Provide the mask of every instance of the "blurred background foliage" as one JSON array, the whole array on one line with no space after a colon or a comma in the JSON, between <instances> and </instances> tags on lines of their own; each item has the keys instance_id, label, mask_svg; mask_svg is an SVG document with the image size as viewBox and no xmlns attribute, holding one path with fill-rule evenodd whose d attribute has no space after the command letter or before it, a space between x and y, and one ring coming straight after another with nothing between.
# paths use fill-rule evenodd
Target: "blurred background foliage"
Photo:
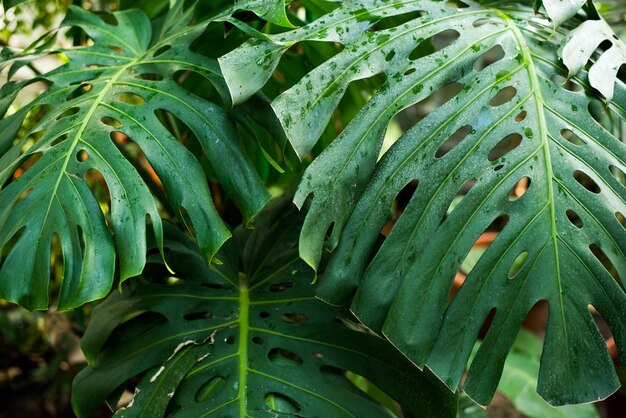
<instances>
[{"instance_id":1,"label":"blurred background foliage","mask_svg":"<svg viewBox=\"0 0 626 418\"><path fill-rule=\"evenodd\" d=\"M71 312L31 312L0 299L0 418L73 417L70 396L72 378L86 365L78 343L95 304L88 304ZM254 121L247 110L270 112L268 102L311 70L337 53L342 46L319 42L296 46L288 51L263 91L267 98L256 97L238 108L229 110L248 155L272 194L279 196L300 176L307 164L337 136L383 81L375 77L352 83L319 142L301 164L288 146L276 147L274 139L282 134L266 112ZM541 342L547 319L547 306L538 305L530 313L505 364L503 376L492 404L485 411L465 395L461 395L458 418L511 417L550 418L556 417L593 418L623 417L626 410L626 391L624 387L608 399L590 405L551 407L536 394L536 383L541 353ZM153 19L158 19L169 8L169 0L5 0L0 6L0 47L23 49L42 35L55 31L71 4L99 13L139 7ZM227 223L233 226L242 221L239 213L221 191L197 141L172 115L165 113L161 116L165 126L199 157L209 179L216 207ZM230 24L210 25L200 42L196 42L196 51L215 59L243 42L245 37ZM290 18L296 25L311 21L335 8L336 4L315 0L290 1ZM626 3L622 0L603 0L595 6L626 42ZM388 148L425 109L411 107L396 116L388 128L384 149ZM222 102L213 87L206 79L194 74L182 74L179 80L198 94L217 103ZM55 68L65 62L62 55L45 57L22 69L16 78L28 78ZM401 408L377 388L359 376L351 376L354 383L402 418ZM234 0L208 0L198 2L197 19L209 16L231 4ZM72 29L57 35L56 42L63 46L80 45L88 41L82 32ZM464 268L468 272L495 235L488 232L477 243ZM394 204L391 226L408 202L413 185L409 185ZM62 274L59 262L60 253L57 245L51 261L52 285L58 287ZM152 189L161 202L161 214L166 219L173 219L155 174ZM614 359L618 360L609 330L600 316L596 315L599 328L603 331ZM37 95L40 88L36 83L16 103L25 103ZM152 174L148 163L135 168L149 180ZM93 417L110 417L113 413L103 406ZM255 28L273 34L279 28L267 24ZM255 16L251 14L237 17L255 26ZM39 116L35 113L21 129L28 130ZM626 376L623 365L619 365L620 378L625 384ZM141 152L131 144L126 150L134 155ZM611 126L612 131L625 133L624 126ZM102 180L94 177L93 184L101 182L102 192L106 194ZM0 86L6 81L6 74L0 74ZM465 278L460 271L457 288Z\"/></svg>"}]
</instances>

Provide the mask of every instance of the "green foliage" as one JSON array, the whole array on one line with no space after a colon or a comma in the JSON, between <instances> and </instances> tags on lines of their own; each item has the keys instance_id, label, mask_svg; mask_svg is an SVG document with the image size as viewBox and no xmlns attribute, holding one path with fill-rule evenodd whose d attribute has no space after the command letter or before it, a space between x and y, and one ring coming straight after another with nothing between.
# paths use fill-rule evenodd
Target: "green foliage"
<instances>
[{"instance_id":1,"label":"green foliage","mask_svg":"<svg viewBox=\"0 0 626 418\"><path fill-rule=\"evenodd\" d=\"M300 206L312 199L300 240L300 256L315 268L319 263L326 234L333 229L325 246L334 252L318 287L321 297L332 303L347 303L356 289L351 309L366 326L385 335L418 366L428 366L453 389L458 387L477 334L487 315L495 309L495 319L469 370L464 389L482 405L489 402L496 388L504 362L521 322L531 307L542 299L549 303L550 313L538 389L543 397L554 405L598 400L620 387L612 362L587 306L592 304L610 324L620 351L626 352L626 298L616 273L626 271L626 233L619 218L626 212L623 175L626 170L626 146L603 126L585 70L567 83L556 52L566 36L522 5L493 3L497 9L470 2L444 4L428 1L394 2L371 0L345 3L308 25L283 33L253 39L219 60L234 101L242 101L265 83L286 49L305 41L339 42L345 48L271 102L299 156L311 150L350 82L383 73L387 79L337 138L307 169L294 200ZM390 119L405 108L428 100L435 101L434 110L408 130L379 161L383 137ZM490 225L505 226L480 260L455 298L447 304L453 279L474 242ZM414 179L420 183L409 204L382 245L377 247L378 234L389 218L389 209L399 192ZM623 121L626 102L624 84L617 79L613 100L603 111L614 121ZM522 197L510 193L523 178L531 184ZM464 187L472 190L449 212L452 201ZM515 271L510 267L522 256L526 262ZM440 148L450 141L452 150ZM613 73L601 72L610 81Z\"/></svg>"},{"instance_id":2,"label":"green foliage","mask_svg":"<svg viewBox=\"0 0 626 418\"><path fill-rule=\"evenodd\" d=\"M162 263L153 265L137 286L127 287L110 297L95 310L82 345L93 366L80 373L74 384L74 403L78 416L87 416L101 402L133 376L143 374L131 405L118 411L118 417L203 416L326 416L381 417L394 415L348 381L346 372L355 373L382 388L412 415L437 417L454 416L456 397L429 373L421 373L385 341L366 332L351 320L347 310L330 306L316 299L310 284L314 272L298 258L297 245L301 216L283 199L261 214L253 232L241 226L219 256L225 263L209 269L194 244L173 228L165 244L167 261L179 273L173 285ZM157 255L152 261L161 262Z\"/></svg>"},{"instance_id":3,"label":"green foliage","mask_svg":"<svg viewBox=\"0 0 626 418\"><path fill-rule=\"evenodd\" d=\"M626 268L626 147L622 137L626 120L626 89L620 67L626 60L626 50L591 2L547 0L533 2L405 0L252 0L204 2L185 8L182 1L120 1L121 12L95 14L73 5L61 25L70 29L76 48L55 48L65 29L48 32L23 51L1 49L0 66L9 78L0 90L0 297L33 309L46 309L51 292L60 309L70 309L109 295L96 309L81 345L90 364L75 380L73 404L78 416L87 416L105 401L115 408L125 390L136 390L132 402L116 412L118 417L201 416L454 416L460 387L481 405L487 405L498 388L525 414L551 417L553 406L601 400L620 387L614 366L589 309L593 307L610 326L623 362L626 358L626 298L623 281ZM515 342L524 317L540 300L548 303L549 315L543 351L523 352ZM53 54L66 64L24 80L22 68ZM301 214L285 200L263 207L301 177L293 199ZM39 84L42 94L19 108L20 98ZM476 244L485 234L495 237L486 247ZM467 275L461 288L452 288L456 277ZM581 406L570 413L592 414L592 410Z\"/></svg>"},{"instance_id":4,"label":"green foliage","mask_svg":"<svg viewBox=\"0 0 626 418\"><path fill-rule=\"evenodd\" d=\"M231 122L220 107L197 96L179 85L176 78L178 71L191 71L211 80L219 91L222 82L216 62L190 50L190 45L206 29L207 23L189 26L191 11L176 6L154 32L146 15L137 10L113 13L114 23L108 23L82 9L72 7L64 21L64 25L81 27L93 41L93 46L61 51L69 58L68 64L32 80L9 82L2 87L3 115L21 89L38 80L49 84L46 92L0 122L1 182L5 185L0 192L0 245L13 242L0 272L0 296L32 309L47 307L48 263L52 238L58 235L65 262L64 282L59 299L59 308L68 309L106 295L110 290L115 270L116 254L119 258L120 280L139 275L145 263L145 224L148 216L159 242L161 234L161 222L156 203L144 179L140 177L116 136L122 134L138 145L162 182L169 203L181 220L188 221L208 261L230 234L214 208L203 170L195 158L159 121L159 112L167 111L188 126L198 139L215 175L248 220L263 207L269 195L244 155ZM114 233L112 238L98 202L91 193L87 181L90 173L99 173L106 184L111 203L109 223ZM28 112L43 106L49 109L37 124L24 134L18 131ZM13 64L11 74L29 57L4 49L5 65ZM20 178L14 175L26 162L34 162Z\"/></svg>"}]
</instances>

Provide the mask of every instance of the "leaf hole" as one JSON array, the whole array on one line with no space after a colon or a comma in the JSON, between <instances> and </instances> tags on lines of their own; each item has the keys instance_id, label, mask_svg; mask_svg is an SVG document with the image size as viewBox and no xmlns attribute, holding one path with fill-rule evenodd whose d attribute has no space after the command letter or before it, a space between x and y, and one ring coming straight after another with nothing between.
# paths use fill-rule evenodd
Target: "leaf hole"
<instances>
[{"instance_id":1,"label":"leaf hole","mask_svg":"<svg viewBox=\"0 0 626 418\"><path fill-rule=\"evenodd\" d=\"M205 282L201 284L201 286L206 288L218 290L223 289L224 287L223 285L215 283L207 283Z\"/></svg>"},{"instance_id":2,"label":"leaf hole","mask_svg":"<svg viewBox=\"0 0 626 418\"><path fill-rule=\"evenodd\" d=\"M388 62L392 60L396 54L394 50L392 50L385 56L385 60Z\"/></svg>"},{"instance_id":3,"label":"leaf hole","mask_svg":"<svg viewBox=\"0 0 626 418\"><path fill-rule=\"evenodd\" d=\"M93 87L91 84L87 83L82 83L67 96L66 97L66 101L70 101L86 94L90 91L91 91Z\"/></svg>"},{"instance_id":4,"label":"leaf hole","mask_svg":"<svg viewBox=\"0 0 626 418\"><path fill-rule=\"evenodd\" d=\"M251 340L253 344L259 345L263 345L264 344L264 340L261 337L257 336L253 336Z\"/></svg>"},{"instance_id":5,"label":"leaf hole","mask_svg":"<svg viewBox=\"0 0 626 418\"><path fill-rule=\"evenodd\" d=\"M453 149L464 139L468 136L473 129L471 125L466 125L460 128L447 139L442 143L435 153L435 158L440 158L444 156Z\"/></svg>"},{"instance_id":6,"label":"leaf hole","mask_svg":"<svg viewBox=\"0 0 626 418\"><path fill-rule=\"evenodd\" d=\"M110 126L116 128L120 128L122 125L119 121L110 117L104 117L99 120L105 125Z\"/></svg>"},{"instance_id":7,"label":"leaf hole","mask_svg":"<svg viewBox=\"0 0 626 418\"><path fill-rule=\"evenodd\" d=\"M450 45L460 37L460 33L458 31L451 29L447 29L439 33L423 40L419 43L417 47L413 49L408 58L411 60L417 60L423 58L441 50Z\"/></svg>"},{"instance_id":8,"label":"leaf hole","mask_svg":"<svg viewBox=\"0 0 626 418\"><path fill-rule=\"evenodd\" d=\"M368 31L378 31L390 29L395 28L411 21L417 19L425 15L424 11L412 11L408 12L383 18L377 21ZM379 17L374 17L377 19Z\"/></svg>"},{"instance_id":9,"label":"leaf hole","mask_svg":"<svg viewBox=\"0 0 626 418\"><path fill-rule=\"evenodd\" d=\"M515 121L519 123L519 122L523 121L527 117L527 113L526 111L522 111L515 117Z\"/></svg>"},{"instance_id":10,"label":"leaf hole","mask_svg":"<svg viewBox=\"0 0 626 418\"><path fill-rule=\"evenodd\" d=\"M460 9L469 8L469 5L459 0L449 0L444 3L446 5L445 6L456 9Z\"/></svg>"},{"instance_id":11,"label":"leaf hole","mask_svg":"<svg viewBox=\"0 0 626 418\"><path fill-rule=\"evenodd\" d=\"M231 335L224 339L224 343L228 345L233 345L235 342L235 337Z\"/></svg>"},{"instance_id":12,"label":"leaf hole","mask_svg":"<svg viewBox=\"0 0 626 418\"><path fill-rule=\"evenodd\" d=\"M286 291L290 289L294 286L294 282L283 282L279 283L274 283L269 287L269 291L275 293L282 292Z\"/></svg>"},{"instance_id":13,"label":"leaf hole","mask_svg":"<svg viewBox=\"0 0 626 418\"><path fill-rule=\"evenodd\" d=\"M158 48L152 55L153 57L157 57L164 54L166 52L172 48L172 45L165 45L163 46Z\"/></svg>"},{"instance_id":14,"label":"leaf hole","mask_svg":"<svg viewBox=\"0 0 626 418\"><path fill-rule=\"evenodd\" d=\"M121 46L112 45L108 45L104 47L106 48L120 54L124 52L123 48L119 47Z\"/></svg>"},{"instance_id":15,"label":"leaf hole","mask_svg":"<svg viewBox=\"0 0 626 418\"><path fill-rule=\"evenodd\" d=\"M583 222L582 220L576 212L571 209L567 209L569 210L566 210L566 215L570 223L576 227L576 228L581 229L583 226Z\"/></svg>"},{"instance_id":16,"label":"leaf hole","mask_svg":"<svg viewBox=\"0 0 626 418\"><path fill-rule=\"evenodd\" d=\"M160 74L156 73L142 73L136 75L135 78L143 80L157 81L161 81L165 78Z\"/></svg>"},{"instance_id":17,"label":"leaf hole","mask_svg":"<svg viewBox=\"0 0 626 418\"><path fill-rule=\"evenodd\" d=\"M127 92L122 94L117 98L121 101L128 104L135 105L141 105L145 104L145 100L140 96L134 93Z\"/></svg>"},{"instance_id":18,"label":"leaf hole","mask_svg":"<svg viewBox=\"0 0 626 418\"><path fill-rule=\"evenodd\" d=\"M614 165L609 165L609 170L612 175L622 186L626 186L626 174L618 167Z\"/></svg>"},{"instance_id":19,"label":"leaf hole","mask_svg":"<svg viewBox=\"0 0 626 418\"><path fill-rule=\"evenodd\" d=\"M511 279L515 278L521 270L526 262L528 258L529 253L526 251L524 251L517 256L513 262L513 263L508 273L508 278Z\"/></svg>"},{"instance_id":20,"label":"leaf hole","mask_svg":"<svg viewBox=\"0 0 626 418\"><path fill-rule=\"evenodd\" d=\"M67 134L63 134L54 139L50 144L50 147L53 147L64 141L64 140L68 138L69 135Z\"/></svg>"},{"instance_id":21,"label":"leaf hole","mask_svg":"<svg viewBox=\"0 0 626 418\"><path fill-rule=\"evenodd\" d=\"M491 65L503 59L505 55L505 53L503 49L500 45L496 45L487 51L478 58L475 62L473 67L476 72L479 72Z\"/></svg>"},{"instance_id":22,"label":"leaf hole","mask_svg":"<svg viewBox=\"0 0 626 418\"><path fill-rule=\"evenodd\" d=\"M496 25L499 23L493 19L487 18L480 18L476 20L475 20L472 25L475 27L481 27L481 26L489 24Z\"/></svg>"},{"instance_id":23,"label":"leaf hole","mask_svg":"<svg viewBox=\"0 0 626 418\"><path fill-rule=\"evenodd\" d=\"M226 383L226 378L219 376L215 376L201 386L196 393L194 398L197 403L202 403L207 401L214 397L215 394L220 391L225 387Z\"/></svg>"},{"instance_id":24,"label":"leaf hole","mask_svg":"<svg viewBox=\"0 0 626 418\"><path fill-rule=\"evenodd\" d=\"M417 103L405 109L398 114L398 117L416 124L455 97L463 90L464 86L463 84L456 82L452 82L434 91L426 97ZM418 84L413 89L416 95L420 93L422 86Z\"/></svg>"},{"instance_id":25,"label":"leaf hole","mask_svg":"<svg viewBox=\"0 0 626 418\"><path fill-rule=\"evenodd\" d=\"M488 155L488 160L493 161L497 160L501 158L512 151L520 145L522 141L522 137L519 133L514 133L507 136L492 148Z\"/></svg>"},{"instance_id":26,"label":"leaf hole","mask_svg":"<svg viewBox=\"0 0 626 418\"><path fill-rule=\"evenodd\" d=\"M324 355L320 352L319 352L315 351L317 352L312 352L311 355L315 358L319 359L323 359L324 357Z\"/></svg>"},{"instance_id":27,"label":"leaf hole","mask_svg":"<svg viewBox=\"0 0 626 418\"><path fill-rule=\"evenodd\" d=\"M444 214L440 223L443 223L447 218L461 202L465 197L477 183L477 178L471 178L462 184L452 200L449 205Z\"/></svg>"},{"instance_id":28,"label":"leaf hole","mask_svg":"<svg viewBox=\"0 0 626 418\"><path fill-rule=\"evenodd\" d=\"M259 317L263 318L267 318L270 317L270 313L267 311L262 311L259 313Z\"/></svg>"},{"instance_id":29,"label":"leaf hole","mask_svg":"<svg viewBox=\"0 0 626 418\"><path fill-rule=\"evenodd\" d=\"M623 284L617 270L609 258L601 248L596 244L590 244L589 248L591 252L602 265L607 272L614 278L619 285L623 288Z\"/></svg>"},{"instance_id":30,"label":"leaf hole","mask_svg":"<svg viewBox=\"0 0 626 418\"><path fill-rule=\"evenodd\" d=\"M73 107L69 109L60 114L56 119L57 120L59 120L70 117L70 116L74 115L80 111L80 108L78 107Z\"/></svg>"},{"instance_id":31,"label":"leaf hole","mask_svg":"<svg viewBox=\"0 0 626 418\"><path fill-rule=\"evenodd\" d=\"M561 136L569 142L573 144L578 146L584 144L584 142L572 131L568 129L562 129L560 132Z\"/></svg>"},{"instance_id":32,"label":"leaf hole","mask_svg":"<svg viewBox=\"0 0 626 418\"><path fill-rule=\"evenodd\" d=\"M526 176L521 178L511 190L508 196L509 201L515 201L522 197L528 190L531 184L531 179Z\"/></svg>"},{"instance_id":33,"label":"leaf hole","mask_svg":"<svg viewBox=\"0 0 626 418\"><path fill-rule=\"evenodd\" d=\"M561 75L557 74L553 74L550 79L556 84L565 89L569 91L575 92L579 92L583 90L582 86L570 79L569 80Z\"/></svg>"},{"instance_id":34,"label":"leaf hole","mask_svg":"<svg viewBox=\"0 0 626 418\"><path fill-rule=\"evenodd\" d=\"M601 190L598 184L588 175L580 170L576 170L573 175L574 179L583 187L587 190L595 194L600 194Z\"/></svg>"},{"instance_id":35,"label":"leaf hole","mask_svg":"<svg viewBox=\"0 0 626 418\"><path fill-rule=\"evenodd\" d=\"M517 89L511 86L507 86L498 92L489 102L490 106L495 107L503 105L511 101L517 94Z\"/></svg>"},{"instance_id":36,"label":"leaf hole","mask_svg":"<svg viewBox=\"0 0 626 418\"><path fill-rule=\"evenodd\" d=\"M302 323L307 322L309 318L306 315L298 313L290 312L286 312L281 315L281 318L284 322L289 323Z\"/></svg>"},{"instance_id":37,"label":"leaf hole","mask_svg":"<svg viewBox=\"0 0 626 418\"><path fill-rule=\"evenodd\" d=\"M264 400L265 404L273 411L282 414L293 414L298 412L301 410L301 406L293 399L283 394L275 392L270 392L265 395Z\"/></svg>"},{"instance_id":38,"label":"leaf hole","mask_svg":"<svg viewBox=\"0 0 626 418\"><path fill-rule=\"evenodd\" d=\"M618 222L626 229L626 218L623 214L619 212L615 212L615 216Z\"/></svg>"},{"instance_id":39,"label":"leaf hole","mask_svg":"<svg viewBox=\"0 0 626 418\"><path fill-rule=\"evenodd\" d=\"M279 366L284 367L289 367L298 366L303 364L303 359L299 356L293 352L282 348L272 348L268 353L268 357L270 361Z\"/></svg>"},{"instance_id":40,"label":"leaf hole","mask_svg":"<svg viewBox=\"0 0 626 418\"><path fill-rule=\"evenodd\" d=\"M89 158L89 154L87 151L83 150L79 150L76 154L76 160L79 162L86 162Z\"/></svg>"},{"instance_id":41,"label":"leaf hole","mask_svg":"<svg viewBox=\"0 0 626 418\"><path fill-rule=\"evenodd\" d=\"M194 312L186 314L183 317L184 319L189 321L200 320L205 320L213 318L213 313L209 311L205 311L203 312Z\"/></svg>"},{"instance_id":42,"label":"leaf hole","mask_svg":"<svg viewBox=\"0 0 626 418\"><path fill-rule=\"evenodd\" d=\"M415 72L417 70L414 68L410 68L406 70L403 75L406 76L407 76Z\"/></svg>"}]
</instances>

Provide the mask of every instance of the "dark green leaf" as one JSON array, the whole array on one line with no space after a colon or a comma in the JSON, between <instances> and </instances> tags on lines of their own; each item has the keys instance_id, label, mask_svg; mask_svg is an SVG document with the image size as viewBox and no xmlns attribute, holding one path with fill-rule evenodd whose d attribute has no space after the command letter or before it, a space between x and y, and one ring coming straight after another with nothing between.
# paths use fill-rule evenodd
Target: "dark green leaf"
<instances>
[{"instance_id":1,"label":"dark green leaf","mask_svg":"<svg viewBox=\"0 0 626 418\"><path fill-rule=\"evenodd\" d=\"M415 416L454 417L456 397L429 373L421 373L388 343L351 321L349 313L316 300L310 283L314 272L298 258L297 245L300 222L293 209L283 210L290 202L284 202L259 215L253 231L239 229L235 236L236 249L228 243L220 255L223 265L209 270L191 243L177 232L166 241L167 260L176 270L182 272L176 285L156 284L158 269L145 276L145 281L112 296L96 309L81 346L93 365L80 373L74 384L73 402L78 416L86 416L115 389L134 376L145 372L131 405L116 414L121 417L188 417L211 416L267 417L274 416L341 417L390 417L394 415L356 387L346 376L348 371L367 379L400 403L406 412Z\"/></svg>"}]
</instances>

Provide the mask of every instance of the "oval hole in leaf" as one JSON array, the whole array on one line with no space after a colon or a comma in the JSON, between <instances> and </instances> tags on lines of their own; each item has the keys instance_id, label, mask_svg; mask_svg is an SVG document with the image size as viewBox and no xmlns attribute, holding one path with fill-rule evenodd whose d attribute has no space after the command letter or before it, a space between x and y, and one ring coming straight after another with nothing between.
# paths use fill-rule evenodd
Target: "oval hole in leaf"
<instances>
[{"instance_id":1,"label":"oval hole in leaf","mask_svg":"<svg viewBox=\"0 0 626 418\"><path fill-rule=\"evenodd\" d=\"M465 3L459 0L449 0L445 2L445 6L457 9L462 9L467 8L470 6Z\"/></svg>"},{"instance_id":2,"label":"oval hole in leaf","mask_svg":"<svg viewBox=\"0 0 626 418\"><path fill-rule=\"evenodd\" d=\"M140 73L142 74L138 74L134 77L136 78L144 80L159 81L163 80L163 76L161 74L155 73Z\"/></svg>"},{"instance_id":3,"label":"oval hole in leaf","mask_svg":"<svg viewBox=\"0 0 626 418\"><path fill-rule=\"evenodd\" d=\"M498 92L489 102L490 106L495 107L500 106L507 103L513 99L517 94L517 89L511 86L507 86Z\"/></svg>"},{"instance_id":4,"label":"oval hole in leaf","mask_svg":"<svg viewBox=\"0 0 626 418\"><path fill-rule=\"evenodd\" d=\"M583 87L581 86L577 83L571 80L572 79L569 80L562 76L558 74L553 74L550 79L554 82L554 83L567 90L575 92L583 91Z\"/></svg>"},{"instance_id":5,"label":"oval hole in leaf","mask_svg":"<svg viewBox=\"0 0 626 418\"><path fill-rule=\"evenodd\" d=\"M233 345L235 342L235 337L233 336L229 336L225 338L224 341L227 345Z\"/></svg>"},{"instance_id":6,"label":"oval hole in leaf","mask_svg":"<svg viewBox=\"0 0 626 418\"><path fill-rule=\"evenodd\" d=\"M79 150L76 154L76 160L79 162L84 162L88 160L89 158L89 154L87 151L83 150Z\"/></svg>"},{"instance_id":7,"label":"oval hole in leaf","mask_svg":"<svg viewBox=\"0 0 626 418\"><path fill-rule=\"evenodd\" d=\"M303 364L303 359L295 353L291 351L281 348L272 348L268 353L268 357L270 361L279 366L284 367L291 367L298 366Z\"/></svg>"},{"instance_id":8,"label":"oval hole in leaf","mask_svg":"<svg viewBox=\"0 0 626 418\"><path fill-rule=\"evenodd\" d=\"M67 134L63 134L54 139L50 144L50 147L53 147L57 145L63 141L68 138L69 135Z\"/></svg>"},{"instance_id":9,"label":"oval hole in leaf","mask_svg":"<svg viewBox=\"0 0 626 418\"><path fill-rule=\"evenodd\" d=\"M118 98L120 101L128 104L135 105L141 105L145 104L145 100L140 96L136 94L128 92L121 94Z\"/></svg>"},{"instance_id":10,"label":"oval hole in leaf","mask_svg":"<svg viewBox=\"0 0 626 418\"><path fill-rule=\"evenodd\" d=\"M475 71L479 72L491 65L501 60L506 55L503 49L500 45L496 45L487 51L478 58L475 62L473 67Z\"/></svg>"},{"instance_id":11,"label":"oval hole in leaf","mask_svg":"<svg viewBox=\"0 0 626 418\"><path fill-rule=\"evenodd\" d=\"M271 392L266 394L264 398L265 403L272 411L283 414L291 414L299 412L301 409L300 405L293 399L283 394L275 392Z\"/></svg>"},{"instance_id":12,"label":"oval hole in leaf","mask_svg":"<svg viewBox=\"0 0 626 418\"><path fill-rule=\"evenodd\" d=\"M102 117L100 121L104 124L111 127L118 128L122 126L122 124L117 120L110 117Z\"/></svg>"},{"instance_id":13,"label":"oval hole in leaf","mask_svg":"<svg viewBox=\"0 0 626 418\"><path fill-rule=\"evenodd\" d=\"M526 117L527 116L527 112L526 111L522 111L516 116L515 121L519 123L519 122L523 121Z\"/></svg>"},{"instance_id":14,"label":"oval hole in leaf","mask_svg":"<svg viewBox=\"0 0 626 418\"><path fill-rule=\"evenodd\" d=\"M578 146L584 144L584 142L575 134L571 130L567 129L562 129L560 132L561 136L568 141L573 144Z\"/></svg>"},{"instance_id":15,"label":"oval hole in leaf","mask_svg":"<svg viewBox=\"0 0 626 418\"><path fill-rule=\"evenodd\" d=\"M153 57L157 57L163 54L173 47L170 45L164 45L156 50L152 55Z\"/></svg>"},{"instance_id":16,"label":"oval hole in leaf","mask_svg":"<svg viewBox=\"0 0 626 418\"><path fill-rule=\"evenodd\" d=\"M425 57L443 49L450 45L460 37L460 33L458 31L451 29L447 29L439 33L423 40L413 50L409 55L409 60L417 60Z\"/></svg>"},{"instance_id":17,"label":"oval hole in leaf","mask_svg":"<svg viewBox=\"0 0 626 418\"><path fill-rule=\"evenodd\" d=\"M511 279L515 278L519 272L520 272L526 261L528 257L529 253L527 251L523 251L525 252L520 253L515 259L508 273L508 278Z\"/></svg>"},{"instance_id":18,"label":"oval hole in leaf","mask_svg":"<svg viewBox=\"0 0 626 418\"><path fill-rule=\"evenodd\" d=\"M599 246L595 244L590 244L589 248L592 253L598 260L611 276L616 280L619 285L623 288L623 284L621 280L617 270L609 258L605 253Z\"/></svg>"},{"instance_id":19,"label":"oval hole in leaf","mask_svg":"<svg viewBox=\"0 0 626 418\"><path fill-rule=\"evenodd\" d=\"M186 320L192 321L195 320L204 320L213 318L213 313L209 311L205 311L203 312L194 312L186 314L182 317Z\"/></svg>"},{"instance_id":20,"label":"oval hole in leaf","mask_svg":"<svg viewBox=\"0 0 626 418\"><path fill-rule=\"evenodd\" d=\"M509 201L513 201L517 200L523 196L528 190L532 182L530 178L526 176L521 178L511 190L508 197Z\"/></svg>"},{"instance_id":21,"label":"oval hole in leaf","mask_svg":"<svg viewBox=\"0 0 626 418\"><path fill-rule=\"evenodd\" d=\"M595 194L600 194L601 190L597 183L588 175L580 170L576 170L573 175L574 179L583 187L589 191Z\"/></svg>"},{"instance_id":22,"label":"oval hole in leaf","mask_svg":"<svg viewBox=\"0 0 626 418\"><path fill-rule=\"evenodd\" d=\"M120 46L112 45L107 45L106 48L113 51L117 53L122 53L125 51Z\"/></svg>"},{"instance_id":23,"label":"oval hole in leaf","mask_svg":"<svg viewBox=\"0 0 626 418\"><path fill-rule=\"evenodd\" d=\"M480 27L487 24L498 24L498 22L493 19L485 18L479 18L473 22L473 26L476 27Z\"/></svg>"},{"instance_id":24,"label":"oval hole in leaf","mask_svg":"<svg viewBox=\"0 0 626 418\"><path fill-rule=\"evenodd\" d=\"M66 97L66 101L70 101L86 94L93 89L92 85L88 83L84 83L80 85L74 90Z\"/></svg>"},{"instance_id":25,"label":"oval hole in leaf","mask_svg":"<svg viewBox=\"0 0 626 418\"><path fill-rule=\"evenodd\" d=\"M201 403L206 401L210 399L216 392L220 391L224 388L226 383L226 379L220 376L215 376L201 386L196 393L194 398L197 403Z\"/></svg>"},{"instance_id":26,"label":"oval hole in leaf","mask_svg":"<svg viewBox=\"0 0 626 418\"><path fill-rule=\"evenodd\" d=\"M269 291L274 293L287 291L293 287L293 282L283 282L279 283L274 283L269 287Z\"/></svg>"},{"instance_id":27,"label":"oval hole in leaf","mask_svg":"<svg viewBox=\"0 0 626 418\"><path fill-rule=\"evenodd\" d=\"M477 178L471 178L463 183L460 187L455 196L450 203L443 217L442 218L441 223L443 223L446 219L454 210L461 202L477 183Z\"/></svg>"},{"instance_id":28,"label":"oval hole in leaf","mask_svg":"<svg viewBox=\"0 0 626 418\"><path fill-rule=\"evenodd\" d=\"M203 283L202 282L201 286L207 288L214 289L216 290L223 289L224 286L220 284L214 283L205 283L207 282Z\"/></svg>"},{"instance_id":29,"label":"oval hole in leaf","mask_svg":"<svg viewBox=\"0 0 626 418\"><path fill-rule=\"evenodd\" d=\"M253 344L259 345L263 345L264 344L264 340L261 337L257 336L253 336L251 340Z\"/></svg>"},{"instance_id":30,"label":"oval hole in leaf","mask_svg":"<svg viewBox=\"0 0 626 418\"><path fill-rule=\"evenodd\" d=\"M514 133L507 136L492 148L488 155L488 161L494 161L499 159L519 146L522 140L522 136L518 133Z\"/></svg>"},{"instance_id":31,"label":"oval hole in leaf","mask_svg":"<svg viewBox=\"0 0 626 418\"><path fill-rule=\"evenodd\" d=\"M457 146L473 129L471 125L466 125L460 128L447 139L442 143L435 153L435 158L441 158Z\"/></svg>"},{"instance_id":32,"label":"oval hole in leaf","mask_svg":"<svg viewBox=\"0 0 626 418\"><path fill-rule=\"evenodd\" d=\"M621 225L626 229L626 218L622 213L618 212L616 212L615 215L616 218Z\"/></svg>"},{"instance_id":33,"label":"oval hole in leaf","mask_svg":"<svg viewBox=\"0 0 626 418\"><path fill-rule=\"evenodd\" d=\"M608 167L610 172L613 176L622 186L626 186L626 175L619 167L612 165Z\"/></svg>"},{"instance_id":34,"label":"oval hole in leaf","mask_svg":"<svg viewBox=\"0 0 626 418\"><path fill-rule=\"evenodd\" d=\"M56 119L56 120L60 120L66 118L75 114L79 112L81 108L77 107L73 107L69 109L60 114Z\"/></svg>"},{"instance_id":35,"label":"oval hole in leaf","mask_svg":"<svg viewBox=\"0 0 626 418\"><path fill-rule=\"evenodd\" d=\"M576 212L571 209L566 210L566 215L571 224L580 229L583 227L583 222L582 220Z\"/></svg>"},{"instance_id":36,"label":"oval hole in leaf","mask_svg":"<svg viewBox=\"0 0 626 418\"><path fill-rule=\"evenodd\" d=\"M422 17L425 13L421 11L412 11L410 12L404 13L396 15L383 18L377 21L368 31L376 31L390 29L404 24L415 19Z\"/></svg>"},{"instance_id":37,"label":"oval hole in leaf","mask_svg":"<svg viewBox=\"0 0 626 418\"><path fill-rule=\"evenodd\" d=\"M309 318L306 315L298 313L290 312L286 312L281 315L281 318L284 322L289 323L302 323L308 321Z\"/></svg>"}]
</instances>

